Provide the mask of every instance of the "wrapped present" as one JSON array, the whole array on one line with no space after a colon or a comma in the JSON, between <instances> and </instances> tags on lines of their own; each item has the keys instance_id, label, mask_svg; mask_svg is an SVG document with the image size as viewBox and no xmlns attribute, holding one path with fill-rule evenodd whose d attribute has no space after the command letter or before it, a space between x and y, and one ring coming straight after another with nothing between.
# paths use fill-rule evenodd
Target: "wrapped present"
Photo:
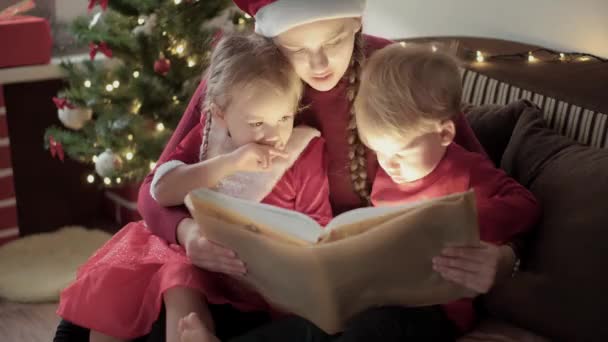
<instances>
[{"instance_id":1,"label":"wrapped present","mask_svg":"<svg viewBox=\"0 0 608 342\"><path fill-rule=\"evenodd\" d=\"M124 225L130 222L140 220L141 217L137 209L137 201L140 184L135 184L131 185L127 185L123 187L110 188L105 190L105 197L104 206L106 214L113 218L115 222L121 225Z\"/></svg>"},{"instance_id":2,"label":"wrapped present","mask_svg":"<svg viewBox=\"0 0 608 342\"><path fill-rule=\"evenodd\" d=\"M52 40L50 26L47 19L30 16L13 16L0 19L0 51L0 68L33 65L47 64L51 61L52 45Z\"/></svg>"}]
</instances>

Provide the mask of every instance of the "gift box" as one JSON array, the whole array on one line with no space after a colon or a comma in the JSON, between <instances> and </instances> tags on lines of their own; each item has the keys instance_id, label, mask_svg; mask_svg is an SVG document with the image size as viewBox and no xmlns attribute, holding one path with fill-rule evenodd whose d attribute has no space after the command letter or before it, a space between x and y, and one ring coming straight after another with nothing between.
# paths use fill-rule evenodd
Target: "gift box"
<instances>
[{"instance_id":1,"label":"gift box","mask_svg":"<svg viewBox=\"0 0 608 342\"><path fill-rule=\"evenodd\" d=\"M137 209L137 201L140 184L137 184L127 185L123 187L110 188L105 190L104 210L114 221L122 226L130 222L136 221L142 219Z\"/></svg>"},{"instance_id":2,"label":"gift box","mask_svg":"<svg viewBox=\"0 0 608 342\"><path fill-rule=\"evenodd\" d=\"M50 26L46 19L32 16L17 16L4 19L0 19L0 51L0 68L31 65L47 64L51 61L52 47L52 40Z\"/></svg>"}]
</instances>

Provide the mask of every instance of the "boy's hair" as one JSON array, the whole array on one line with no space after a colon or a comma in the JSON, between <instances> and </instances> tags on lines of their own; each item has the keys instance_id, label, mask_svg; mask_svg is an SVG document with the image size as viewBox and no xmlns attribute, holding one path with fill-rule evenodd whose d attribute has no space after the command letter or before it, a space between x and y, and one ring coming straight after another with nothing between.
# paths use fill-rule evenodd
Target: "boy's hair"
<instances>
[{"instance_id":1,"label":"boy's hair","mask_svg":"<svg viewBox=\"0 0 608 342\"><path fill-rule=\"evenodd\" d=\"M223 37L214 48L209 66L206 71L206 91L202 105L205 115L205 130L203 134L202 158L206 155L208 139L212 116L210 112L212 104L224 110L229 106L234 96L239 96L242 92L255 87L277 92L284 98L293 102L293 112L297 111L303 90L303 84L287 59L270 39L252 33L250 34L231 34Z\"/></svg>"},{"instance_id":2,"label":"boy's hair","mask_svg":"<svg viewBox=\"0 0 608 342\"><path fill-rule=\"evenodd\" d=\"M411 137L412 133L426 132L430 123L450 119L460 112L462 89L459 62L453 54L434 49L427 45L405 46L393 44L376 52L367 61L362 72L361 83L355 103L355 109L359 134L364 142L370 137L390 136L396 138Z\"/></svg>"}]
</instances>

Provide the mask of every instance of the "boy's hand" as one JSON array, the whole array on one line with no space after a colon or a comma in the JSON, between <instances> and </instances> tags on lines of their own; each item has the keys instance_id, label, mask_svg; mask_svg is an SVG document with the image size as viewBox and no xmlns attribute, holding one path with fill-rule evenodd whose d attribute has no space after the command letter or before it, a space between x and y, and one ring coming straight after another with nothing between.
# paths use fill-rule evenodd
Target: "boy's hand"
<instances>
[{"instance_id":1,"label":"boy's hand","mask_svg":"<svg viewBox=\"0 0 608 342\"><path fill-rule=\"evenodd\" d=\"M266 171L270 168L272 161L276 158L287 158L288 154L270 146L255 143L251 143L240 147L229 155L234 162L236 169L240 171L253 172Z\"/></svg>"}]
</instances>

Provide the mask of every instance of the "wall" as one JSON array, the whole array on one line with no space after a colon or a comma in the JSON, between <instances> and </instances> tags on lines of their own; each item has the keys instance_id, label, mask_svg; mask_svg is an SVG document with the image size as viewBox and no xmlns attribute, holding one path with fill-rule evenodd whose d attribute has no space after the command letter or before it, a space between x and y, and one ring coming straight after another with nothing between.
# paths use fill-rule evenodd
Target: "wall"
<instances>
[{"instance_id":1,"label":"wall","mask_svg":"<svg viewBox=\"0 0 608 342\"><path fill-rule=\"evenodd\" d=\"M434 36L460 36L491 37L524 42L564 51L573 51L591 53L608 58L608 0L600 0L483 0L369 0L364 26L368 33L389 38L400 38Z\"/></svg>"}]
</instances>

